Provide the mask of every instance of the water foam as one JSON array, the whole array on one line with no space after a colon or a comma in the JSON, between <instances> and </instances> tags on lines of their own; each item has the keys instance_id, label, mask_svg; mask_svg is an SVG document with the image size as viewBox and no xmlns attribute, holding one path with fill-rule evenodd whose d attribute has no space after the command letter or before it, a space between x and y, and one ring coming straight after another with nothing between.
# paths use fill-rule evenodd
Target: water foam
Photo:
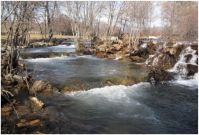
<instances>
[{"instance_id":1,"label":"water foam","mask_svg":"<svg viewBox=\"0 0 199 135\"><path fill-rule=\"evenodd\" d=\"M49 62L57 60L71 60L80 58L91 59L100 60L100 58L94 57L92 55L88 55L78 56L74 55L76 56L63 56L59 57L45 58L38 58L28 59L24 59L25 61L30 62L42 62L40 63L45 62Z\"/></svg>"},{"instance_id":2,"label":"water foam","mask_svg":"<svg viewBox=\"0 0 199 135\"><path fill-rule=\"evenodd\" d=\"M181 53L179 57L179 58L178 62L174 65L175 66L167 71L172 72L174 72L179 74L179 80L182 77L186 77L188 72L187 71L187 64L197 65L196 63L198 55L197 57L196 52L196 50L193 50L190 46L186 48L185 48ZM191 56L190 60L186 61L186 56L189 55Z\"/></svg>"},{"instance_id":3,"label":"water foam","mask_svg":"<svg viewBox=\"0 0 199 135\"><path fill-rule=\"evenodd\" d=\"M96 106L94 107L107 110L105 111L114 109L114 113L113 114L120 118L124 118L143 119L155 121L158 121L152 108L141 102L136 99L138 98L145 97L145 93L141 90L147 88L145 87L150 87L150 84L146 82L142 82L131 86L118 85L110 86L106 86L102 88L97 88L91 89L87 91L80 91L68 93L64 93L66 97L70 97L77 100L82 103L85 103L92 106Z\"/></svg>"},{"instance_id":4,"label":"water foam","mask_svg":"<svg viewBox=\"0 0 199 135\"><path fill-rule=\"evenodd\" d=\"M48 47L49 48L55 49L58 48L56 49L63 48L76 48L76 46L74 44L69 46L65 45L60 45Z\"/></svg>"},{"instance_id":5,"label":"water foam","mask_svg":"<svg viewBox=\"0 0 199 135\"><path fill-rule=\"evenodd\" d=\"M137 90L146 87L150 86L150 84L146 82L142 82L131 86L117 85L111 86L107 86L100 88L94 88L87 91L79 91L75 92L65 93L65 95L73 97L91 96L97 96L102 97L106 99L111 102L124 102L129 103L130 101L129 94L136 91Z\"/></svg>"},{"instance_id":6,"label":"water foam","mask_svg":"<svg viewBox=\"0 0 199 135\"><path fill-rule=\"evenodd\" d=\"M62 59L70 59L74 57L62 56L61 57L53 57L53 58L35 58L35 59L24 59L25 61L27 61L27 62L49 62L53 60L62 60ZM75 58L75 57L74 58Z\"/></svg>"},{"instance_id":7,"label":"water foam","mask_svg":"<svg viewBox=\"0 0 199 135\"><path fill-rule=\"evenodd\" d=\"M197 73L189 79L187 80L180 78L174 81L171 81L171 83L176 84L180 84L181 85L190 87L192 90L193 88L196 89L198 88L198 73Z\"/></svg>"}]
</instances>

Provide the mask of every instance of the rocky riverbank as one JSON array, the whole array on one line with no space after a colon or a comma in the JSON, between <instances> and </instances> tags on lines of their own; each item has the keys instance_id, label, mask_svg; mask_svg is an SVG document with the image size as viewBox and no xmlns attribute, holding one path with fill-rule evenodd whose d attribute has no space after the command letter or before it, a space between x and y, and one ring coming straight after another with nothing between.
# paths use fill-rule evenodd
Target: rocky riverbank
<instances>
[{"instance_id":1,"label":"rocky riverbank","mask_svg":"<svg viewBox=\"0 0 199 135\"><path fill-rule=\"evenodd\" d=\"M2 90L1 94L2 100L2 108L1 112L2 116L2 133L43 133L48 126L53 126L54 124L59 122L59 120L52 119L47 116L51 113L46 109L49 105L45 100L56 97L60 98L64 95L60 93L82 90L86 90L94 88L115 85L132 85L141 82L146 81L150 82L154 86L165 81L174 80L177 74L181 74L186 79L188 79L195 75L198 71L198 45L193 43L191 44L167 43L160 43L156 44L151 42L147 43L139 43L136 45L129 48L129 44L125 38L123 37L116 41L111 41L107 42L95 37L91 43L91 48L85 48L81 43L79 53L82 54L90 54L102 58L104 58L125 61L136 63L141 63L141 66L147 66L149 71L148 76L141 78L128 77L124 78L112 77L103 80L99 86L98 85L92 86L82 82L76 82L73 84L64 86L63 89L59 89L46 81L33 79L34 74L29 74L24 63L19 59L15 64L15 68L10 71L10 48L6 47L1 50L1 59L2 63L1 68L2 73L1 78ZM59 55L55 52L46 57L53 57ZM65 53L61 55L68 55Z\"/></svg>"},{"instance_id":2,"label":"rocky riverbank","mask_svg":"<svg viewBox=\"0 0 199 135\"><path fill-rule=\"evenodd\" d=\"M144 43L140 41L134 44L129 44L128 40L123 36L118 39L119 40L113 41L104 41L97 37L94 37L92 41L92 48L85 48L81 46L81 49L80 49L83 54L92 54L98 57L103 58L119 60L124 61L128 61L138 63L143 63L148 67L149 71L148 79L146 80L150 81L152 76L156 83L157 82L166 81L174 79L174 77L175 73L173 73L166 70L168 70L175 66L176 64L181 58L182 53L186 53L183 59L186 64L186 69L185 69L187 72L186 77L192 76L196 73L198 72L198 43L194 42L190 43L184 42L167 42L163 43L159 42L159 43L148 42ZM183 70L184 65L178 65L178 69L182 68Z\"/></svg>"},{"instance_id":3,"label":"rocky riverbank","mask_svg":"<svg viewBox=\"0 0 199 135\"><path fill-rule=\"evenodd\" d=\"M112 41L104 41L97 37L94 37L92 41L91 40L92 46L91 48L85 48L82 46L81 45L80 49L83 54L92 54L98 57L103 58L114 59L128 61L141 63L146 61L146 60L149 56L150 55L154 54L157 50L159 45L163 44L162 43L156 44L152 43L154 42L142 43L140 40L139 43L135 43L133 46L131 42L129 45L128 39L124 36L121 36L118 40Z\"/></svg>"},{"instance_id":4,"label":"rocky riverbank","mask_svg":"<svg viewBox=\"0 0 199 135\"><path fill-rule=\"evenodd\" d=\"M51 85L50 83L39 80L39 81L32 79L32 75L28 75L26 68L22 61L18 60L15 63L15 68L11 70L10 69L10 61L11 63L10 51L9 47L1 51L1 62L2 60L1 67L1 112L2 128L1 133L40 133L37 129L41 129L44 118L40 116L40 113L42 113L46 105L39 97L40 96L44 96L46 97L58 94L59 96L59 90ZM44 121L48 121L46 117Z\"/></svg>"}]
</instances>

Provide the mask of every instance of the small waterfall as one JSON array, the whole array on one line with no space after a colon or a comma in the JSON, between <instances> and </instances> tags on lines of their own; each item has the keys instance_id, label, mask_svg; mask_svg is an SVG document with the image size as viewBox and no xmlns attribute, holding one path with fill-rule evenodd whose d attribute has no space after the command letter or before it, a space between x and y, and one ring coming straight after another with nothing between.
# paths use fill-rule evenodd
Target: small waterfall
<instances>
[{"instance_id":1,"label":"small waterfall","mask_svg":"<svg viewBox=\"0 0 199 135\"><path fill-rule=\"evenodd\" d=\"M188 67L186 66L190 65L197 66L197 57L198 57L196 53L196 50L194 50L189 46L190 47L186 47L181 53L179 57L179 59L177 63L176 63L172 69L171 69L167 71L173 72L178 74L177 79L180 79L187 78L188 74Z\"/></svg>"}]
</instances>

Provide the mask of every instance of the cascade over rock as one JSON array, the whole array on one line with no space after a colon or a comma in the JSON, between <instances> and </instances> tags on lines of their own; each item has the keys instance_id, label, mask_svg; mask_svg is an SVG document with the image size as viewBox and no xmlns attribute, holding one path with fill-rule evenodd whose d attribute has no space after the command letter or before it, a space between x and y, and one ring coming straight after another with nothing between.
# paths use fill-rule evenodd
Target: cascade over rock
<instances>
[{"instance_id":1,"label":"cascade over rock","mask_svg":"<svg viewBox=\"0 0 199 135\"><path fill-rule=\"evenodd\" d=\"M185 79L195 75L198 71L198 58L197 54L196 45L190 44L192 45L184 44L174 44L168 43L163 46L163 47L158 49L158 50L154 55L150 55L148 59L147 59L145 63L149 67L150 71L148 75L148 80L149 82L153 82L155 83L159 81L163 81L173 79L176 74L178 75L177 79L181 78L185 78Z\"/></svg>"}]
</instances>

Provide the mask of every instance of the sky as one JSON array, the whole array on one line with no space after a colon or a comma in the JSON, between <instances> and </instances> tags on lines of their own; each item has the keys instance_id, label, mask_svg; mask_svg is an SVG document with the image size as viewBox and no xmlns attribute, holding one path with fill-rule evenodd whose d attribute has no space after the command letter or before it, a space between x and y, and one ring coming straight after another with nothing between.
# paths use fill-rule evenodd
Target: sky
<instances>
[{"instance_id":1,"label":"sky","mask_svg":"<svg viewBox=\"0 0 199 135\"><path fill-rule=\"evenodd\" d=\"M160 2L155 2L154 0L154 6L152 18L153 18L152 21L151 27L161 27L162 26L161 19L161 9ZM108 20L107 16L101 16L100 20L103 22L106 22L107 24ZM64 7L61 7L61 12L65 14L66 14Z\"/></svg>"},{"instance_id":2,"label":"sky","mask_svg":"<svg viewBox=\"0 0 199 135\"><path fill-rule=\"evenodd\" d=\"M162 26L161 17L161 7L159 3L155 3L154 9L153 12L153 16L152 27L161 27Z\"/></svg>"}]
</instances>

